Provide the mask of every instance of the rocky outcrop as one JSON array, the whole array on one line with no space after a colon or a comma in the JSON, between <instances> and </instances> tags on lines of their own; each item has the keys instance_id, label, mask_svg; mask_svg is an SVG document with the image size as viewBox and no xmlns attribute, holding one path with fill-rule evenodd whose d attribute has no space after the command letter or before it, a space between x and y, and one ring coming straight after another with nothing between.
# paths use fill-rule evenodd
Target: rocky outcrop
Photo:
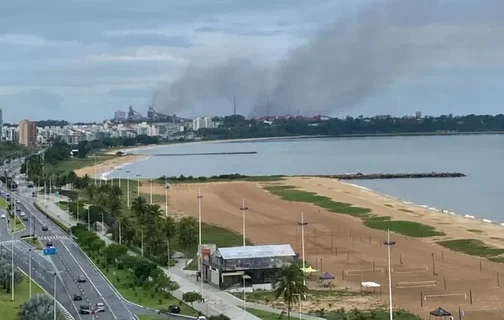
<instances>
[{"instance_id":1,"label":"rocky outcrop","mask_svg":"<svg viewBox=\"0 0 504 320\"><path fill-rule=\"evenodd\" d=\"M441 172L419 173L378 173L364 174L359 172L359 173L344 174L328 175L316 175L319 177L324 177L337 179L344 180L360 180L383 179L405 179L428 178L456 178L465 177L466 175L462 173L454 172Z\"/></svg>"}]
</instances>

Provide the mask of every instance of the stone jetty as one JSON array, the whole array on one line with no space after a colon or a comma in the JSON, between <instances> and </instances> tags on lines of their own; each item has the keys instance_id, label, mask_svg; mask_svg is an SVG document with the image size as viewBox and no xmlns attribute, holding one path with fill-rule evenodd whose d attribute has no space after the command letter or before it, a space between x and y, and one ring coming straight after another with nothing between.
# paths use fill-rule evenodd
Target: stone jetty
<instances>
[{"instance_id":1,"label":"stone jetty","mask_svg":"<svg viewBox=\"0 0 504 320\"><path fill-rule=\"evenodd\" d=\"M456 178L465 177L466 175L462 173L454 172L441 172L419 173L377 173L365 174L360 172L358 173L338 174L334 175L317 175L317 177L324 177L343 180L364 180L387 179L405 179L428 178Z\"/></svg>"}]
</instances>

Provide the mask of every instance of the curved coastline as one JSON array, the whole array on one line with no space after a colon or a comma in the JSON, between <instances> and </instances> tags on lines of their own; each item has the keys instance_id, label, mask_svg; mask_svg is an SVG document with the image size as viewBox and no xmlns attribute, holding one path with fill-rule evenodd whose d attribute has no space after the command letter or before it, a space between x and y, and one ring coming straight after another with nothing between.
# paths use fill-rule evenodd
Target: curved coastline
<instances>
[{"instance_id":1,"label":"curved coastline","mask_svg":"<svg viewBox=\"0 0 504 320\"><path fill-rule=\"evenodd\" d=\"M357 184L339 180L341 183L370 192L391 200L396 201L408 206L416 207L420 209L424 209L441 214L447 214L445 215L455 216L460 218L467 219L467 221L478 221L497 226L504 227L504 222L499 222L491 220L485 218L481 218L474 215L464 214L460 214L449 210L443 209L439 209L435 207L428 205L419 204L399 198L389 194L383 193L379 191L366 187Z\"/></svg>"}]
</instances>

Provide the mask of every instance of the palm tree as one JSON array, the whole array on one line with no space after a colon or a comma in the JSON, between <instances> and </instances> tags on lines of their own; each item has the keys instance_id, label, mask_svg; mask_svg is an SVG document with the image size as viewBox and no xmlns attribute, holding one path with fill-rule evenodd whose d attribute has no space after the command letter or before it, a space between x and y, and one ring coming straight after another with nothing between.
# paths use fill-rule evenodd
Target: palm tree
<instances>
[{"instance_id":1,"label":"palm tree","mask_svg":"<svg viewBox=\"0 0 504 320\"><path fill-rule=\"evenodd\" d=\"M22 305L22 309L19 313L19 320L31 320L35 319L40 320L52 320L54 311L54 302L52 298L47 294L37 294L33 296ZM57 312L57 319L61 320L64 318L60 312Z\"/></svg>"},{"instance_id":2,"label":"palm tree","mask_svg":"<svg viewBox=\"0 0 504 320\"><path fill-rule=\"evenodd\" d=\"M291 309L293 304L299 301L299 299L305 297L308 291L307 287L303 284L304 280L304 276L303 272L300 267L297 263L293 263L280 269L274 282L273 285L275 289L275 298L277 299L281 297L287 306L288 317L290 320L290 315Z\"/></svg>"}]
</instances>

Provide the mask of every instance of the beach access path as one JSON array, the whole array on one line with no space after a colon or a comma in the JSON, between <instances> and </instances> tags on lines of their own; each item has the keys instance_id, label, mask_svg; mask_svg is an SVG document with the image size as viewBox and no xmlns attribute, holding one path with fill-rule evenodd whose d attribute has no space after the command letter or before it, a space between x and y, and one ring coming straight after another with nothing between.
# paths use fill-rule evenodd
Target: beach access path
<instances>
[{"instance_id":1,"label":"beach access path","mask_svg":"<svg viewBox=\"0 0 504 320\"><path fill-rule=\"evenodd\" d=\"M224 314L233 319L244 319L243 301L232 295L204 283L203 290L204 303L194 303L194 308L207 316ZM171 279L179 284L180 288L172 293L176 299L182 300L182 295L187 292L193 291L200 292L200 284L195 279L191 272L182 270L186 262L181 259L176 265L168 269L162 268L163 270ZM78 220L73 217L67 212L61 209L56 203L65 199L52 195L48 195L46 199L43 195L37 199L36 203L45 210L47 214L69 226L77 224ZM282 313L282 310L271 308L266 306L248 302L247 307L277 314ZM96 234L108 244L116 242L98 232ZM261 319L247 312L245 320L259 320ZM304 319L315 320L320 320L320 318L306 315L302 315ZM295 312L291 312L291 316L298 319L300 315ZM129 254L136 255L134 252L130 251Z\"/></svg>"}]
</instances>

